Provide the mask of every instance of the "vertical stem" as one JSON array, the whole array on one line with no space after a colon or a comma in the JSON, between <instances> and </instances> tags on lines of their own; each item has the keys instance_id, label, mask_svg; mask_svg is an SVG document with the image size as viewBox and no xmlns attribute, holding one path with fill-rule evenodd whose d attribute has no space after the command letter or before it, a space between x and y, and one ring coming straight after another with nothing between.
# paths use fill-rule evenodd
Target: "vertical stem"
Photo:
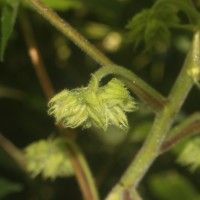
<instances>
[{"instance_id":1,"label":"vertical stem","mask_svg":"<svg viewBox=\"0 0 200 200\"><path fill-rule=\"evenodd\" d=\"M72 157L72 162L74 163L75 171L77 174L79 184L84 191L83 195L85 200L99 200L98 194L95 185L94 180L92 177L91 171L90 170L83 155L78 147L72 142L68 140L68 145L67 143L68 148L73 156ZM74 159L74 158L78 158L79 159ZM78 161L80 162L77 162Z\"/></svg>"},{"instance_id":2,"label":"vertical stem","mask_svg":"<svg viewBox=\"0 0 200 200\"><path fill-rule=\"evenodd\" d=\"M28 20L28 16L24 13L20 18L21 25L22 29L29 52L30 57L39 80L45 94L48 99L49 99L56 94L55 93L51 82L48 76L45 66L42 61L42 59L39 52L37 43L34 37L32 29ZM76 145L71 143L67 143L67 146L70 151L71 159L73 165L75 170L75 174L81 190L85 200L98 200L98 195L92 175L90 172L89 167L84 157ZM64 132L62 127L58 125L57 129L58 128L60 132ZM70 140L69 136L65 134L69 141Z\"/></svg>"},{"instance_id":3,"label":"vertical stem","mask_svg":"<svg viewBox=\"0 0 200 200\"><path fill-rule=\"evenodd\" d=\"M21 26L26 43L28 50L29 55L34 68L44 92L48 99L52 98L55 93L52 85L48 75L41 56L40 57L40 52L39 52L36 40L34 38L33 31L29 21L28 20L28 16L24 13L26 12L22 12L20 16L20 20Z\"/></svg>"},{"instance_id":4,"label":"vertical stem","mask_svg":"<svg viewBox=\"0 0 200 200\"><path fill-rule=\"evenodd\" d=\"M157 116L150 132L142 148L137 155L135 159L131 164L116 186L112 190L106 199L107 200L116 200L120 197L124 190L128 188L135 190L135 189L143 177L150 166L160 153L160 148L171 126L174 121L176 114L180 109L188 94L193 85L193 79L187 74L188 70L198 66L199 68L199 63L195 62L193 53L195 45L199 41L198 39L199 33L197 32L194 37L193 45L191 50L188 54L184 64L183 68L178 77L172 89L168 98L169 100L163 109L163 111L157 115Z\"/></svg>"}]
</instances>

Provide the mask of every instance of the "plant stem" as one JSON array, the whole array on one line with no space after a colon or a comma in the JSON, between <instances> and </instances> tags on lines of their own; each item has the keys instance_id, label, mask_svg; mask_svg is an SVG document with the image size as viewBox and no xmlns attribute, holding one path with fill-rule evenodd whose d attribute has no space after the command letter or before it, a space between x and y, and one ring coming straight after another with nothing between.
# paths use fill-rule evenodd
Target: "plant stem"
<instances>
[{"instance_id":1,"label":"plant stem","mask_svg":"<svg viewBox=\"0 0 200 200\"><path fill-rule=\"evenodd\" d=\"M90 56L98 63L104 65L111 65L112 63L112 61L111 61L98 50L97 50L95 46L94 46L89 42L81 35L69 24L61 18L51 9L45 5L42 1L38 0L29 0L36 10L54 26L61 32L71 40L77 45L86 53Z\"/></svg>"},{"instance_id":2,"label":"plant stem","mask_svg":"<svg viewBox=\"0 0 200 200\"><path fill-rule=\"evenodd\" d=\"M98 78L98 82L99 81L104 77L110 74L113 74L118 76L122 79L123 79L126 84L126 85L130 86L130 89L144 102L148 102L148 106L150 104L156 111L160 111L164 106L166 102L166 99L141 79L132 72L126 68L115 65L111 65L113 66L106 66L102 67L93 74ZM142 89L145 88L145 91ZM147 90L148 92L148 93L146 92Z\"/></svg>"},{"instance_id":3,"label":"plant stem","mask_svg":"<svg viewBox=\"0 0 200 200\"><path fill-rule=\"evenodd\" d=\"M24 155L21 150L16 147L12 142L3 136L4 135L0 133L0 145L5 151L5 152L9 154L12 159L16 161L16 163L20 166L22 170L25 170L25 162Z\"/></svg>"},{"instance_id":4,"label":"plant stem","mask_svg":"<svg viewBox=\"0 0 200 200\"><path fill-rule=\"evenodd\" d=\"M24 10L20 18L21 25L22 29L29 52L29 53L32 63L37 75L43 90L45 94L48 99L55 95L54 89L52 84L47 73L45 66L42 61L42 59L39 52L37 43L34 37L32 27L31 29L30 23L28 19L28 17L25 13L25 11ZM85 159L80 150L75 144L72 145L72 139L68 136L70 135L65 134L65 138L66 136L68 141L70 141L71 139L71 143L69 142L67 144L68 149L70 150L71 160L75 170L76 177L81 189L83 195L86 200L98 200L98 196L92 176L89 170L89 167ZM62 134L67 132L60 126L57 127Z\"/></svg>"},{"instance_id":5,"label":"plant stem","mask_svg":"<svg viewBox=\"0 0 200 200\"><path fill-rule=\"evenodd\" d=\"M164 153L165 152L178 143L182 140L189 136L199 133L200 133L200 113L195 113L184 121L179 125L172 129L169 134L172 135L169 139L164 142L160 148L160 153Z\"/></svg>"},{"instance_id":6,"label":"plant stem","mask_svg":"<svg viewBox=\"0 0 200 200\"><path fill-rule=\"evenodd\" d=\"M55 93L52 85L48 75L44 64L41 55L40 57L40 52L39 52L37 43L34 37L32 28L28 19L28 15L25 14L25 10L20 13L20 21L21 27L26 43L28 50L29 55L31 59L32 64L36 73L37 73L38 78L45 94L48 99L52 98Z\"/></svg>"},{"instance_id":7,"label":"plant stem","mask_svg":"<svg viewBox=\"0 0 200 200\"><path fill-rule=\"evenodd\" d=\"M70 25L56 14L53 10L49 8L43 3L39 0L31 0L27 1L30 2L36 10L38 12L54 26L66 36L70 39L79 47L99 64L109 68L107 71L111 70L110 69L110 66L116 66L115 64L102 53L79 33ZM130 81L125 82L129 85L129 86L132 91L140 96L143 101L144 101L156 111L161 111L159 110L163 107L164 101L164 97L161 95L155 90L149 86L144 81L139 78L132 72L132 74L131 78L135 78ZM149 99L153 100L153 103L152 101L148 102Z\"/></svg>"},{"instance_id":8,"label":"plant stem","mask_svg":"<svg viewBox=\"0 0 200 200\"><path fill-rule=\"evenodd\" d=\"M85 200L99 200L98 194L95 185L94 180L92 177L91 171L90 170L83 155L77 145L73 142L69 140L68 141L68 145L67 143L68 148L73 156L73 158L78 158L78 161L80 162L77 163L77 159L72 159L72 162L77 164L75 164L74 165L76 174L77 173L79 173L80 174L76 176L81 178L78 179L79 183L79 184L84 191L83 195Z\"/></svg>"},{"instance_id":9,"label":"plant stem","mask_svg":"<svg viewBox=\"0 0 200 200\"><path fill-rule=\"evenodd\" d=\"M135 190L141 180L153 162L157 157L160 153L160 148L175 118L177 113L180 109L187 96L193 85L193 79L189 76L187 72L191 69L198 66L199 67L198 63L194 61L194 56L193 54L195 45L199 40L198 36L199 32L195 33L193 42L192 49L189 51L182 69L169 95L167 103L161 112L157 116L155 120L151 130L143 146L124 174L120 180L107 197L106 200L118 200L124 190L128 189Z\"/></svg>"}]
</instances>

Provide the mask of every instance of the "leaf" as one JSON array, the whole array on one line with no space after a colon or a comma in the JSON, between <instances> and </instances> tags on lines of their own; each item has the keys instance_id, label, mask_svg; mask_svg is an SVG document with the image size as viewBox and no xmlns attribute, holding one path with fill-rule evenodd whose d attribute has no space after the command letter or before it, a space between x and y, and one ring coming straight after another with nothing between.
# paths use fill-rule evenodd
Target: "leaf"
<instances>
[{"instance_id":1,"label":"leaf","mask_svg":"<svg viewBox=\"0 0 200 200\"><path fill-rule=\"evenodd\" d=\"M15 23L18 10L19 4L19 0L6 0L6 2L4 4L1 19L1 30L0 47L0 60L3 61L3 58L6 47L9 39L12 33L13 29Z\"/></svg>"},{"instance_id":2,"label":"leaf","mask_svg":"<svg viewBox=\"0 0 200 200\"><path fill-rule=\"evenodd\" d=\"M195 138L188 142L180 155L177 161L181 164L187 166L189 166L192 171L193 171L200 167L200 138L198 137Z\"/></svg>"},{"instance_id":3,"label":"leaf","mask_svg":"<svg viewBox=\"0 0 200 200\"><path fill-rule=\"evenodd\" d=\"M0 85L0 99L2 98L6 98L15 100L19 100L24 99L22 98L26 96L25 95L22 91L9 87Z\"/></svg>"},{"instance_id":4,"label":"leaf","mask_svg":"<svg viewBox=\"0 0 200 200\"><path fill-rule=\"evenodd\" d=\"M22 185L18 183L14 183L14 182L8 180L1 177L0 178L0 199L1 199L8 195L12 193L19 192L23 189Z\"/></svg>"},{"instance_id":5,"label":"leaf","mask_svg":"<svg viewBox=\"0 0 200 200\"><path fill-rule=\"evenodd\" d=\"M199 200L200 198L200 193L198 193L189 181L177 173L173 171L169 171L169 172L162 173L158 175L151 176L149 180L149 184L151 192L156 196L156 199L163 200L179 200L183 199L188 200Z\"/></svg>"}]
</instances>

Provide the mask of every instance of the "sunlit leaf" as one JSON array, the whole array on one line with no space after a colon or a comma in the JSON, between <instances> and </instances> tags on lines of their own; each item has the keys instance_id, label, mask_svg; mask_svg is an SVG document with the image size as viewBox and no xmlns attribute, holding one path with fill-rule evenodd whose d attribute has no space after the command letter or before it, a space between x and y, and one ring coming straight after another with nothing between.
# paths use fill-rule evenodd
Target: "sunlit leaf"
<instances>
[{"instance_id":1,"label":"sunlit leaf","mask_svg":"<svg viewBox=\"0 0 200 200\"><path fill-rule=\"evenodd\" d=\"M12 182L8 180L1 177L0 178L0 199L1 199L8 195L12 193L19 192L23 189L22 185L18 183Z\"/></svg>"},{"instance_id":2,"label":"sunlit leaf","mask_svg":"<svg viewBox=\"0 0 200 200\"><path fill-rule=\"evenodd\" d=\"M18 10L19 4L19 0L7 0L4 5L3 8L1 19L1 30L0 47L0 59L2 62L4 54L7 44L8 41L12 33L13 29L15 23Z\"/></svg>"}]
</instances>

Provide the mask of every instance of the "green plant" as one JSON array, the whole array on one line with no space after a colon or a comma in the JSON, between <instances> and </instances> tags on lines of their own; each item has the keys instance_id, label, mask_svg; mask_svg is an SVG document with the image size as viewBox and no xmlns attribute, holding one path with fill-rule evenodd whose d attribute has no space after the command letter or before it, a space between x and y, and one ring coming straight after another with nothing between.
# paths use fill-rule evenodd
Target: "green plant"
<instances>
[{"instance_id":1,"label":"green plant","mask_svg":"<svg viewBox=\"0 0 200 200\"><path fill-rule=\"evenodd\" d=\"M169 95L165 97L136 75L132 70L116 64L107 57L64 20L55 13L50 7L58 9L79 8L85 4L92 6L92 1L61 1L57 2L46 0L47 5L39 0L20 1L16 0L5 0L1 1L2 8L1 33L1 60L3 60L6 46L14 25L18 13L21 26L29 51L30 57L44 92L48 100L48 114L55 117L58 132L62 135L57 138L52 137L46 141L42 140L36 143L31 144L22 151L1 135L0 142L3 148L19 165L23 171L31 173L34 177L41 173L44 178L55 179L59 176L76 176L84 198L88 200L96 200L100 198L90 170L81 150L74 138L76 134L72 133L70 128L74 129L80 126L85 129L93 128L94 135L102 134L106 135L116 127L122 131L125 136L114 149L112 156L116 156L132 140L133 135L134 119L129 120L130 128L125 112L139 112L142 104L149 106L156 117L145 132L149 131L142 139L144 143L120 179L108 194L105 200L132 199L137 200L142 199L138 191L138 187L149 169L159 156L176 146L173 155L180 155L179 162L185 165L191 165L191 169L197 169L199 165L199 159L191 159L191 156L198 157L200 151L198 145L199 140L198 136L188 143L185 150L181 154L178 143L185 138L200 132L200 116L198 112L187 116L187 119L178 120L181 115L181 109L194 85L199 87L200 71L200 14L193 3L188 0L156 0L152 6L134 15L127 25L127 42L134 46L135 51L142 48L142 54L147 54L153 59L167 54L175 40L173 34L181 32L193 37L190 44L182 69L170 90ZM63 34L79 47L100 66L98 70L92 73L88 86L81 87L70 90L66 89L56 95L38 51L37 43L35 42L33 32L25 10L32 7ZM155 179L151 179L152 186L157 188L155 175ZM172 173L172 177L179 183L181 179ZM128 91L128 89L138 98L137 102ZM195 193L192 198L197 200L200 195ZM96 0L93 7L97 8L98 3ZM109 29L101 26L106 33ZM141 127L144 127L145 119L141 118L144 122ZM110 75L116 77L109 80ZM154 195L162 196L162 192ZM190 187L184 184L180 187ZM106 1L102 1L107 7ZM19 7L21 2L21 10Z\"/></svg>"}]
</instances>

